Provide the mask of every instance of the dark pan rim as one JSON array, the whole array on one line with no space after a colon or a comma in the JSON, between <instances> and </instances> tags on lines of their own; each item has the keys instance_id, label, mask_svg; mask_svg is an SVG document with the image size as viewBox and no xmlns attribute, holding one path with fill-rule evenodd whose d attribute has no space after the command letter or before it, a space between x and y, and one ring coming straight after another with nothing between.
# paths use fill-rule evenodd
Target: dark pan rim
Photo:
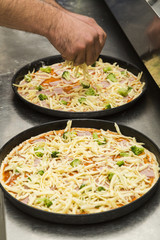
<instances>
[{"instance_id":1,"label":"dark pan rim","mask_svg":"<svg viewBox=\"0 0 160 240\"><path fill-rule=\"evenodd\" d=\"M64 118L69 117L77 118L78 117L90 117L88 118L111 115L117 113L126 109L134 104L138 99L142 97L142 96L145 92L147 88L148 83L144 76L144 73L142 74L141 81L145 83L141 93L134 99L128 103L126 103L120 106L114 108L102 110L95 111L79 112L74 112L57 110L46 108L32 103L23 98L18 92L17 87L13 84L18 84L22 79L23 78L19 76L23 76L28 73L29 70L38 69L49 61L53 62L52 64L64 61L61 56L62 55L57 55L53 56L50 56L45 58L39 59L28 64L19 69L14 75L12 79L12 88L15 94L26 104L37 111L50 115L56 116L60 116ZM114 63L116 62L120 67L125 68L129 71L135 74L142 72L136 65L130 63L119 58L115 58L110 56L102 55L98 57L101 58L106 62ZM37 68L36 66L38 63L39 67ZM132 68L133 70L131 70L128 68ZM136 73L132 72L136 70ZM23 70L25 73L22 74Z\"/></svg>"},{"instance_id":2,"label":"dark pan rim","mask_svg":"<svg viewBox=\"0 0 160 240\"><path fill-rule=\"evenodd\" d=\"M13 204L26 213L28 213L33 216L41 219L53 222L71 224L86 224L95 223L112 220L118 218L131 212L139 207L149 199L156 189L160 180L160 176L159 178L149 191L148 191L141 197L130 203L118 208L102 212L87 214L65 214L59 213L49 212L35 208L24 203L20 201L15 198L8 192L5 189L0 182L0 186L4 192L6 196ZM7 142L1 149L0 152L0 159L1 163L5 157L11 150L22 142L30 138L30 137L38 135L47 131L54 130L62 129L62 127L57 127L60 125L66 125L68 119L64 119L66 120L61 120L42 124L28 129L18 134ZM160 150L156 144L152 140L142 133L130 127L118 123L118 125L123 135L134 137L135 135L139 136L138 142L143 138L143 142L151 147L151 151L155 154L158 160L157 154L160 157ZM92 128L104 129L98 125L106 125L106 129L111 129L113 132L115 128L114 126L114 122L102 120L90 119L73 119L73 127L86 127L87 129L86 123L90 125L96 125L96 127L89 126ZM8 147L10 148L3 157L3 152ZM123 131L126 131L132 134L124 134ZM10 147L13 143L14 146ZM14 143L17 141L18 139L18 143ZM145 148L149 149L148 146Z\"/></svg>"}]
</instances>

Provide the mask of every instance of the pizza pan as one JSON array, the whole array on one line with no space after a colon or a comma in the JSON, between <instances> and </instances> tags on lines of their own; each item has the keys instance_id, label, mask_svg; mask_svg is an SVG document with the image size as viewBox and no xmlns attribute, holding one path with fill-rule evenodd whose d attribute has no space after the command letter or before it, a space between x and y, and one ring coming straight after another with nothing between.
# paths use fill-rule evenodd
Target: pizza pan
<instances>
[{"instance_id":1,"label":"pizza pan","mask_svg":"<svg viewBox=\"0 0 160 240\"><path fill-rule=\"evenodd\" d=\"M55 55L57 56L52 56L37 60L33 62L26 65L16 72L12 79L12 87L14 92L22 101L35 110L45 114L51 115L56 117L65 118L99 118L103 116L106 116L111 115L124 110L131 106L143 95L145 91L147 86L147 82L144 76L142 75L141 81L146 83L141 94L136 98L130 102L118 107L113 108L104 110L97 111L81 112L73 112L57 110L54 110L39 106L30 102L26 100L18 93L17 88L14 84L19 84L19 83L29 71L33 72L33 70L37 71L41 67L44 65L52 65L52 64L64 61L60 55ZM103 59L104 62L108 62L112 64L116 62L119 66L126 69L136 75L141 71L139 68L129 63L122 60L111 57L110 56L100 55L99 57Z\"/></svg>"},{"instance_id":2,"label":"pizza pan","mask_svg":"<svg viewBox=\"0 0 160 240\"><path fill-rule=\"evenodd\" d=\"M72 214L67 214L53 213L42 210L37 209L27 205L19 201L12 196L1 186L2 190L3 190L5 195L17 208L30 215L37 218L47 221L66 224L89 224L102 222L106 221L110 221L117 218L121 217L133 211L144 204L153 194L158 186L159 180L154 185L145 195L132 202L119 208L103 212L90 214L80 214L76 215ZM59 121L51 122L31 128L19 134L14 137L4 145L0 151L0 164L6 156L13 148L29 138L48 131L53 130L57 130L64 129L66 126L67 120L61 120ZM119 125L121 131L124 135L128 136L135 137L137 141L145 143L145 147L149 150L154 153L160 164L160 151L158 147L153 143L151 139L139 132L133 129L123 125ZM115 131L114 122L105 121L101 120L87 119L77 119L72 121L72 127L92 128L101 129Z\"/></svg>"}]
</instances>

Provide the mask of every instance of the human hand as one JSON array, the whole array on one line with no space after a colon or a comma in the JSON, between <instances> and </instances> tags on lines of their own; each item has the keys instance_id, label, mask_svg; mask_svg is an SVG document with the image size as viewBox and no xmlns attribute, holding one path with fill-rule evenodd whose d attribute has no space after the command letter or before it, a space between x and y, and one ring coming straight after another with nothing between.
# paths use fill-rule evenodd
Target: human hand
<instances>
[{"instance_id":1,"label":"human hand","mask_svg":"<svg viewBox=\"0 0 160 240\"><path fill-rule=\"evenodd\" d=\"M73 13L69 14L60 10L57 14L59 14L58 19L56 26L51 23L49 31L47 37L49 40L61 54L65 60L73 61L76 66L85 62L88 65L94 63L97 59L104 45L106 38L106 33L102 29L95 21L94 19L88 17Z\"/></svg>"},{"instance_id":2,"label":"human hand","mask_svg":"<svg viewBox=\"0 0 160 240\"><path fill-rule=\"evenodd\" d=\"M80 20L84 22L89 25L95 29L96 29L97 32L99 36L99 40L101 47L101 51L103 47L105 43L105 41L107 36L103 29L99 26L93 18L86 16L78 14L71 12L70 13L71 15Z\"/></svg>"}]
</instances>

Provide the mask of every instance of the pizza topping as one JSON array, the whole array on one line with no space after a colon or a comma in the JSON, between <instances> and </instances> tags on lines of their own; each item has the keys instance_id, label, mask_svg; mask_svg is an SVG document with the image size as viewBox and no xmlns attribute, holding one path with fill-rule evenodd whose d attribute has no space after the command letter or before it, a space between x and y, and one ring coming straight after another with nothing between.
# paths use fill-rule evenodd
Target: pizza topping
<instances>
[{"instance_id":1,"label":"pizza topping","mask_svg":"<svg viewBox=\"0 0 160 240\"><path fill-rule=\"evenodd\" d=\"M67 101L66 101L62 99L61 102L63 105L67 105Z\"/></svg>"},{"instance_id":2,"label":"pizza topping","mask_svg":"<svg viewBox=\"0 0 160 240\"><path fill-rule=\"evenodd\" d=\"M144 173L145 176L151 178L155 177L153 169L150 169L148 166L147 168L139 172L143 175Z\"/></svg>"},{"instance_id":3,"label":"pizza topping","mask_svg":"<svg viewBox=\"0 0 160 240\"><path fill-rule=\"evenodd\" d=\"M144 152L144 148L143 147L139 147L134 145L135 146L131 146L131 150L135 155L139 155Z\"/></svg>"},{"instance_id":4,"label":"pizza topping","mask_svg":"<svg viewBox=\"0 0 160 240\"><path fill-rule=\"evenodd\" d=\"M20 199L20 201L26 204L28 204L29 200L29 197L27 197L23 199Z\"/></svg>"},{"instance_id":5,"label":"pizza topping","mask_svg":"<svg viewBox=\"0 0 160 240\"><path fill-rule=\"evenodd\" d=\"M72 132L64 132L63 135L63 139L67 140L71 140L78 134L75 132L70 131Z\"/></svg>"},{"instance_id":6,"label":"pizza topping","mask_svg":"<svg viewBox=\"0 0 160 240\"><path fill-rule=\"evenodd\" d=\"M38 97L40 101L42 101L48 99L48 97L44 94L39 94Z\"/></svg>"},{"instance_id":7,"label":"pizza topping","mask_svg":"<svg viewBox=\"0 0 160 240\"><path fill-rule=\"evenodd\" d=\"M121 161L117 161L117 164L120 168L123 164L124 166L124 161L123 160Z\"/></svg>"},{"instance_id":8,"label":"pizza topping","mask_svg":"<svg viewBox=\"0 0 160 240\"><path fill-rule=\"evenodd\" d=\"M53 158L57 158L59 156L59 152L57 151L52 151L51 156Z\"/></svg>"},{"instance_id":9,"label":"pizza topping","mask_svg":"<svg viewBox=\"0 0 160 240\"><path fill-rule=\"evenodd\" d=\"M86 100L86 98L82 97L83 98L79 98L78 100L80 104L84 104Z\"/></svg>"},{"instance_id":10,"label":"pizza topping","mask_svg":"<svg viewBox=\"0 0 160 240\"><path fill-rule=\"evenodd\" d=\"M92 64L91 67L96 67L96 62Z\"/></svg>"},{"instance_id":11,"label":"pizza topping","mask_svg":"<svg viewBox=\"0 0 160 240\"><path fill-rule=\"evenodd\" d=\"M110 82L108 81L102 81L101 84L103 87L104 88L106 88L110 86Z\"/></svg>"},{"instance_id":12,"label":"pizza topping","mask_svg":"<svg viewBox=\"0 0 160 240\"><path fill-rule=\"evenodd\" d=\"M59 87L55 87L57 88L54 88L54 92L53 93L60 95L64 93L63 88Z\"/></svg>"},{"instance_id":13,"label":"pizza topping","mask_svg":"<svg viewBox=\"0 0 160 240\"><path fill-rule=\"evenodd\" d=\"M86 81L82 81L84 82L81 82L82 87L85 88L90 88L90 83Z\"/></svg>"},{"instance_id":14,"label":"pizza topping","mask_svg":"<svg viewBox=\"0 0 160 240\"><path fill-rule=\"evenodd\" d=\"M92 135L90 131L77 131L77 136L91 136Z\"/></svg>"},{"instance_id":15,"label":"pizza topping","mask_svg":"<svg viewBox=\"0 0 160 240\"><path fill-rule=\"evenodd\" d=\"M126 88L122 87L124 88L119 88L118 91L118 93L124 97L126 97L128 94L128 88Z\"/></svg>"},{"instance_id":16,"label":"pizza topping","mask_svg":"<svg viewBox=\"0 0 160 240\"><path fill-rule=\"evenodd\" d=\"M45 171L42 170L38 171L38 174L42 175L41 176L45 173L43 172Z\"/></svg>"},{"instance_id":17,"label":"pizza topping","mask_svg":"<svg viewBox=\"0 0 160 240\"><path fill-rule=\"evenodd\" d=\"M69 164L73 167L77 167L80 163L80 160L78 159L76 159L74 160Z\"/></svg>"},{"instance_id":18,"label":"pizza topping","mask_svg":"<svg viewBox=\"0 0 160 240\"><path fill-rule=\"evenodd\" d=\"M99 191L105 191L105 188L102 186L100 186L96 189Z\"/></svg>"},{"instance_id":19,"label":"pizza topping","mask_svg":"<svg viewBox=\"0 0 160 240\"><path fill-rule=\"evenodd\" d=\"M34 161L34 167L37 167L40 163L40 159L39 158L35 158Z\"/></svg>"},{"instance_id":20,"label":"pizza topping","mask_svg":"<svg viewBox=\"0 0 160 240\"><path fill-rule=\"evenodd\" d=\"M51 69L52 70L50 66L45 66L47 67L42 67L41 66L40 71L48 73L51 73Z\"/></svg>"},{"instance_id":21,"label":"pizza topping","mask_svg":"<svg viewBox=\"0 0 160 240\"><path fill-rule=\"evenodd\" d=\"M117 82L118 81L115 75L116 74L111 73L107 76L107 80L108 79L113 82Z\"/></svg>"},{"instance_id":22,"label":"pizza topping","mask_svg":"<svg viewBox=\"0 0 160 240\"><path fill-rule=\"evenodd\" d=\"M31 82L32 78L31 74L29 73L24 76L24 79L27 83Z\"/></svg>"},{"instance_id":23,"label":"pizza topping","mask_svg":"<svg viewBox=\"0 0 160 240\"><path fill-rule=\"evenodd\" d=\"M62 75L62 78L66 79L68 82L70 79L70 72L68 71L64 71Z\"/></svg>"},{"instance_id":24,"label":"pizza topping","mask_svg":"<svg viewBox=\"0 0 160 240\"><path fill-rule=\"evenodd\" d=\"M115 173L110 172L108 174L108 179L110 182L112 178L114 174Z\"/></svg>"},{"instance_id":25,"label":"pizza topping","mask_svg":"<svg viewBox=\"0 0 160 240\"><path fill-rule=\"evenodd\" d=\"M35 88L39 91L42 91L43 89L44 88L40 85Z\"/></svg>"},{"instance_id":26,"label":"pizza topping","mask_svg":"<svg viewBox=\"0 0 160 240\"><path fill-rule=\"evenodd\" d=\"M129 156L129 152L120 152L119 156L120 155L122 157L128 157Z\"/></svg>"},{"instance_id":27,"label":"pizza topping","mask_svg":"<svg viewBox=\"0 0 160 240\"><path fill-rule=\"evenodd\" d=\"M95 90L94 89L90 87L91 88L89 88L85 91L85 95L90 96L95 96L96 94Z\"/></svg>"},{"instance_id":28,"label":"pizza topping","mask_svg":"<svg viewBox=\"0 0 160 240\"><path fill-rule=\"evenodd\" d=\"M111 107L112 109L111 104L107 104L106 106L105 104L105 109L111 109Z\"/></svg>"},{"instance_id":29,"label":"pizza topping","mask_svg":"<svg viewBox=\"0 0 160 240\"><path fill-rule=\"evenodd\" d=\"M93 135L93 139L95 139L95 141L99 144L97 145L102 145L107 143L107 141L105 137L101 142L101 139L99 139L97 132L94 132Z\"/></svg>"},{"instance_id":30,"label":"pizza topping","mask_svg":"<svg viewBox=\"0 0 160 240\"><path fill-rule=\"evenodd\" d=\"M112 67L110 66L106 67L104 67L103 70L106 74L108 71L112 71Z\"/></svg>"},{"instance_id":31,"label":"pizza topping","mask_svg":"<svg viewBox=\"0 0 160 240\"><path fill-rule=\"evenodd\" d=\"M52 201L48 200L50 199L44 198L37 198L36 201L37 204L42 204L48 208L53 204Z\"/></svg>"}]
</instances>

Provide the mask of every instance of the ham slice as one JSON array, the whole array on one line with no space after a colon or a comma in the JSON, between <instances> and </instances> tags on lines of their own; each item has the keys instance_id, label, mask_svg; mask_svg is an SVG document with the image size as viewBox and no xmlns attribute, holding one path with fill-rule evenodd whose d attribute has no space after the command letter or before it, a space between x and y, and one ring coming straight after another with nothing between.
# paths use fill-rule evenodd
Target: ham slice
<instances>
[{"instance_id":1,"label":"ham slice","mask_svg":"<svg viewBox=\"0 0 160 240\"><path fill-rule=\"evenodd\" d=\"M58 64L60 63L56 64L53 64L52 66L54 69L54 71L61 68L62 66L62 64Z\"/></svg>"},{"instance_id":2,"label":"ham slice","mask_svg":"<svg viewBox=\"0 0 160 240\"><path fill-rule=\"evenodd\" d=\"M43 138L38 138L34 140L30 143L42 142L45 142L45 139Z\"/></svg>"},{"instance_id":3,"label":"ham slice","mask_svg":"<svg viewBox=\"0 0 160 240\"><path fill-rule=\"evenodd\" d=\"M130 146L130 145L129 141L124 139L120 139L119 142L122 147L126 147Z\"/></svg>"},{"instance_id":4,"label":"ham slice","mask_svg":"<svg viewBox=\"0 0 160 240\"><path fill-rule=\"evenodd\" d=\"M52 95L52 92L49 90L43 90L39 93L38 91L37 95L42 94L44 94L48 96Z\"/></svg>"},{"instance_id":5,"label":"ham slice","mask_svg":"<svg viewBox=\"0 0 160 240\"><path fill-rule=\"evenodd\" d=\"M102 81L101 84L103 87L104 88L106 88L110 86L110 83L107 81Z\"/></svg>"},{"instance_id":6,"label":"ham slice","mask_svg":"<svg viewBox=\"0 0 160 240\"><path fill-rule=\"evenodd\" d=\"M42 107L49 108L51 106L47 103L45 102L47 101L43 101L42 103Z\"/></svg>"},{"instance_id":7,"label":"ham slice","mask_svg":"<svg viewBox=\"0 0 160 240\"><path fill-rule=\"evenodd\" d=\"M54 93L57 94L62 94L63 92L63 88L58 87L54 89Z\"/></svg>"},{"instance_id":8,"label":"ham slice","mask_svg":"<svg viewBox=\"0 0 160 240\"><path fill-rule=\"evenodd\" d=\"M92 135L91 132L87 131L79 131L81 132L77 132L77 136L91 136Z\"/></svg>"},{"instance_id":9,"label":"ham slice","mask_svg":"<svg viewBox=\"0 0 160 240\"><path fill-rule=\"evenodd\" d=\"M142 173L140 174L147 176L145 177L151 178L155 177L153 169L150 169L148 166L147 168L139 172Z\"/></svg>"},{"instance_id":10,"label":"ham slice","mask_svg":"<svg viewBox=\"0 0 160 240\"><path fill-rule=\"evenodd\" d=\"M122 83L125 83L126 81L126 79L123 79L118 82Z\"/></svg>"},{"instance_id":11,"label":"ham slice","mask_svg":"<svg viewBox=\"0 0 160 240\"><path fill-rule=\"evenodd\" d=\"M34 167L38 166L41 160L37 158L35 158L34 161Z\"/></svg>"},{"instance_id":12,"label":"ham slice","mask_svg":"<svg viewBox=\"0 0 160 240\"><path fill-rule=\"evenodd\" d=\"M52 86L57 86L60 82L60 80L56 80L58 81L50 82L49 85Z\"/></svg>"},{"instance_id":13,"label":"ham slice","mask_svg":"<svg viewBox=\"0 0 160 240\"><path fill-rule=\"evenodd\" d=\"M80 89L82 87L78 85L79 86L73 86L73 89Z\"/></svg>"},{"instance_id":14,"label":"ham slice","mask_svg":"<svg viewBox=\"0 0 160 240\"><path fill-rule=\"evenodd\" d=\"M131 77L127 80L130 82L134 81L136 79L133 77Z\"/></svg>"},{"instance_id":15,"label":"ham slice","mask_svg":"<svg viewBox=\"0 0 160 240\"><path fill-rule=\"evenodd\" d=\"M64 70L62 69L54 69L54 72L58 75L62 75Z\"/></svg>"},{"instance_id":16,"label":"ham slice","mask_svg":"<svg viewBox=\"0 0 160 240\"><path fill-rule=\"evenodd\" d=\"M68 81L62 78L63 83L66 84L71 85L72 83L72 81Z\"/></svg>"},{"instance_id":17,"label":"ham slice","mask_svg":"<svg viewBox=\"0 0 160 240\"><path fill-rule=\"evenodd\" d=\"M29 200L29 197L26 197L26 198L19 200L25 204L28 204Z\"/></svg>"},{"instance_id":18,"label":"ham slice","mask_svg":"<svg viewBox=\"0 0 160 240\"><path fill-rule=\"evenodd\" d=\"M67 102L70 101L70 97L64 97L60 99L63 100Z\"/></svg>"}]
</instances>

